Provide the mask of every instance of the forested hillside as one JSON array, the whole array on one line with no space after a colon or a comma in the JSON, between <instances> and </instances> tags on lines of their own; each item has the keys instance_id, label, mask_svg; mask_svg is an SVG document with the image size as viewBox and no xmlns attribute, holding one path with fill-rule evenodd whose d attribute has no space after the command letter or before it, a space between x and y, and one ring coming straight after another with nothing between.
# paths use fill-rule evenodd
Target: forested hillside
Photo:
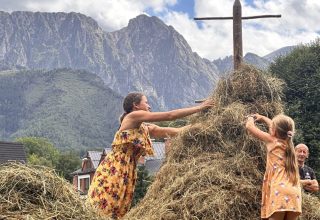
<instances>
[{"instance_id":1,"label":"forested hillside","mask_svg":"<svg viewBox=\"0 0 320 220\"><path fill-rule=\"evenodd\" d=\"M85 148L89 147L102 148L110 144L113 138L113 134L118 126L118 118L121 113L122 97L114 92L106 86L100 78L93 74L83 71L78 71L66 69L46 71L10 71L0 72L0 136L1 140L11 140L14 138L24 136L37 136L47 138L59 147L68 148Z\"/></svg>"}]
</instances>

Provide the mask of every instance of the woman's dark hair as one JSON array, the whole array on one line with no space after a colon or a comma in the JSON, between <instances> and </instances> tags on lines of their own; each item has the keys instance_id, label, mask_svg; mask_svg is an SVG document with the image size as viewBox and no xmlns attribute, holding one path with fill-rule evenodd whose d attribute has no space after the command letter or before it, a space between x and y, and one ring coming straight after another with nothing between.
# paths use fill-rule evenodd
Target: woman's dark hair
<instances>
[{"instance_id":1,"label":"woman's dark hair","mask_svg":"<svg viewBox=\"0 0 320 220\"><path fill-rule=\"evenodd\" d=\"M134 105L135 104L139 104L141 101L144 94L137 92L131 92L133 93L129 93L125 98L123 102L123 106L124 112L120 117L120 125L125 116L131 112L132 112Z\"/></svg>"}]
</instances>

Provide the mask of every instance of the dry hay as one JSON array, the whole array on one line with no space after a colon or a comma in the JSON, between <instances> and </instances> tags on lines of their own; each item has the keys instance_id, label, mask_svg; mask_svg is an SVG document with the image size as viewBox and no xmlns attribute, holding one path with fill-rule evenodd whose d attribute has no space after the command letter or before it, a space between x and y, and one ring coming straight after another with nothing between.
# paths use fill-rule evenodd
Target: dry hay
<instances>
[{"instance_id":1,"label":"dry hay","mask_svg":"<svg viewBox=\"0 0 320 220\"><path fill-rule=\"evenodd\" d=\"M57 175L52 169L38 166L32 166L14 163L9 163L0 166L0 219L61 219L97 219L95 213L89 208L85 206L84 201L80 199L79 195L75 190L73 186L65 180Z\"/></svg>"},{"instance_id":2,"label":"dry hay","mask_svg":"<svg viewBox=\"0 0 320 220\"><path fill-rule=\"evenodd\" d=\"M194 219L260 219L261 186L265 167L265 151L264 144L248 135L244 129L245 116L251 113L257 112L271 117L282 112L283 108L281 101L283 82L250 66L243 66L241 70L232 73L228 78L220 80L214 93L211 98L215 100L216 107L198 115L192 119L193 126L173 140L170 151L165 162L143 200L124 217L128 219L143 219L150 220L157 219L170 220L185 219L189 220ZM319 209L320 205L319 197L304 196L303 209L311 213L304 213L301 219L320 219Z\"/></svg>"}]
</instances>

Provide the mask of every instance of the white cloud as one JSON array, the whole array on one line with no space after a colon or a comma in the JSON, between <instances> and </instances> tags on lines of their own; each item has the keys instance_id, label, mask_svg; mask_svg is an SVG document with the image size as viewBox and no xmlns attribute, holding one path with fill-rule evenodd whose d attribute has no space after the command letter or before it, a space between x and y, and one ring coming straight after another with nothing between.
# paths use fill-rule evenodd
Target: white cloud
<instances>
[{"instance_id":1,"label":"white cloud","mask_svg":"<svg viewBox=\"0 0 320 220\"><path fill-rule=\"evenodd\" d=\"M99 24L103 28L107 31L114 31L126 26L129 20L140 14L148 12L157 15L168 24L173 26L176 30L184 36L194 51L201 56L212 60L232 54L232 20L221 20L197 22L185 14L173 11L169 7L178 3L183 4L183 1L192 1L190 0L77 0L0 0L0 10L9 11L25 10L32 11L37 11L56 12L60 11L69 12L73 11L82 13L95 19ZM320 1L316 0L253 0L253 4L249 4L244 0L242 0L242 15L246 16L270 14L282 14L282 18L271 18L243 21L243 44L244 53L248 52L252 52L261 56L271 52L282 47L302 43L307 43L319 37L320 27L318 24L320 19ZM232 16L232 11L234 0L195 0L194 13L196 17Z\"/></svg>"},{"instance_id":2,"label":"white cloud","mask_svg":"<svg viewBox=\"0 0 320 220\"><path fill-rule=\"evenodd\" d=\"M204 24L204 27L200 29L197 25L195 21L189 19L187 14L180 13L174 12L169 12L163 19L166 23L173 26L179 33L183 35L194 51L198 53L200 56L205 57L211 59L215 56L225 56L227 52L232 50L232 36L227 32L232 31L232 25L230 22L223 27L225 28L221 28ZM230 40L229 44L221 44L218 42L225 42Z\"/></svg>"},{"instance_id":3,"label":"white cloud","mask_svg":"<svg viewBox=\"0 0 320 220\"><path fill-rule=\"evenodd\" d=\"M147 10L151 10L159 13L165 11L167 6L170 6L176 4L177 0L103 0L34 0L0 0L0 10L9 11L9 12L21 10L49 12L80 12L95 19L105 30L110 31L117 30L127 25L129 20L130 19L142 14Z\"/></svg>"},{"instance_id":4,"label":"white cloud","mask_svg":"<svg viewBox=\"0 0 320 220\"><path fill-rule=\"evenodd\" d=\"M317 22L320 20L320 1L312 0L254 0L252 6L242 1L242 16L247 16L273 14L282 14L282 18L266 18L254 20L243 20L242 24L243 26L243 44L244 54L248 52L252 52L262 56L282 47L292 45L303 43L308 43L316 39L319 35L320 27ZM233 54L232 25L232 20L220 20L202 21L200 27L196 26L194 21L183 15L170 12L163 18L165 22L174 26L176 30L184 36L194 50L204 57L211 59L215 59ZM205 0L195 0L195 17L231 17L234 0L213 0L209 1Z\"/></svg>"}]
</instances>

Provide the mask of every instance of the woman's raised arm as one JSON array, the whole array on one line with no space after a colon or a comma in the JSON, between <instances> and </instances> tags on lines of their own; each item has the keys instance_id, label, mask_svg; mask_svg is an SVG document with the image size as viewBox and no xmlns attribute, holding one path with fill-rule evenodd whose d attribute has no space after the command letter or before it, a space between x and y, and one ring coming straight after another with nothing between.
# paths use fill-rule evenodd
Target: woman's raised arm
<instances>
[{"instance_id":1,"label":"woman's raised arm","mask_svg":"<svg viewBox=\"0 0 320 220\"><path fill-rule=\"evenodd\" d=\"M197 106L185 108L178 109L170 111L164 112L151 112L140 110L131 112L131 113L126 116L128 120L131 120L135 123L149 122L168 121L174 120L176 119L185 117L198 112L200 111L214 106L214 102L211 100L207 100Z\"/></svg>"}]
</instances>

